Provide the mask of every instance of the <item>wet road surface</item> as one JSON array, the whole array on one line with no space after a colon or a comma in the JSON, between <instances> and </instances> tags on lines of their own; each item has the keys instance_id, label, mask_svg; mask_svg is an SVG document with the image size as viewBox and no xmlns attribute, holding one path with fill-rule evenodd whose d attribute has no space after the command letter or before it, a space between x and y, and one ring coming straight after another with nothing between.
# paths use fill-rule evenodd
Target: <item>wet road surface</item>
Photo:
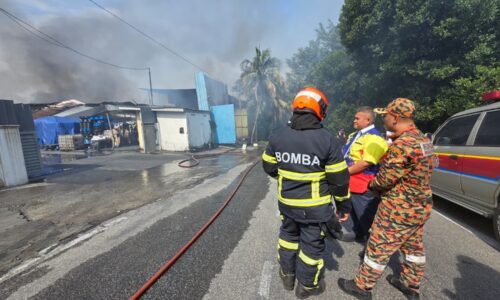
<instances>
[{"instance_id":1,"label":"wet road surface","mask_svg":"<svg viewBox=\"0 0 500 300\"><path fill-rule=\"evenodd\" d=\"M0 298L16 299L122 299L130 297L136 290L180 249L219 207L238 177L250 163L241 161L231 167L230 159L221 157L222 159L203 163L221 169L207 179L188 186L163 178L165 184L174 184L178 191L164 196L159 200L116 216L107 227L88 240L47 261L23 276L14 277L0 285L1 289ZM279 223L275 194L277 182L269 179L258 165L250 174L239 192L223 213L201 237L151 289L142 299L294 299L293 292L284 291L277 275L276 248ZM491 235L487 229L491 222L480 217L476 219L467 212L437 201L436 209L425 228L427 255L426 273L422 287L423 299L497 299L500 294L500 253L483 238ZM335 283L339 277L353 278L359 263L358 253L362 248L361 244L328 241L325 256L327 291L322 295L313 299L354 299L340 292ZM400 272L398 261L402 258L396 254L374 291L374 299L405 299L402 295L385 281L385 275ZM193 168L192 176L203 173L202 169Z\"/></svg>"},{"instance_id":2,"label":"wet road surface","mask_svg":"<svg viewBox=\"0 0 500 300\"><path fill-rule=\"evenodd\" d=\"M0 232L0 276L16 265L45 248L71 240L81 233L92 229L103 222L126 212L163 198L167 198L177 191L193 188L205 180L225 173L230 169L251 159L251 156L232 153L202 159L196 168L180 168L176 164L187 156L180 154L158 155L145 155L126 153L118 153L113 155L93 157L87 159L75 160L58 165L66 171L51 176L44 182L0 191L0 216L9 222L3 222Z\"/></svg>"}]
</instances>

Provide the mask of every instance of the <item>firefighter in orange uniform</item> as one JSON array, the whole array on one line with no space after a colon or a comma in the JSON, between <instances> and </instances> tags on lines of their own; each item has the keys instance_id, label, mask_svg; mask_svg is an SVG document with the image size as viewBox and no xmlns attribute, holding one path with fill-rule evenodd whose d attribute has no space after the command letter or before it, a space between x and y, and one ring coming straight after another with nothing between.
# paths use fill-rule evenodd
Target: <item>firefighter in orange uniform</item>
<instances>
[{"instance_id":1,"label":"firefighter in orange uniform","mask_svg":"<svg viewBox=\"0 0 500 300\"><path fill-rule=\"evenodd\" d=\"M333 195L340 214L346 216L350 210L350 205L348 185L349 177L347 165L342 156L341 146L333 135L321 125L321 121L325 118L328 101L322 92L314 88L306 88L298 93L293 102L293 115L288 125L280 129L270 137L268 146L262 156L264 169L267 174L278 179L278 204L282 221L278 243L278 258L280 265L279 273L285 289L293 291L296 278L298 282L295 292L296 296L301 299L320 294L325 290L323 253L325 248L324 237L333 226L335 232L342 229L335 214L331 199Z\"/></svg>"},{"instance_id":2,"label":"firefighter in orange uniform","mask_svg":"<svg viewBox=\"0 0 500 300\"><path fill-rule=\"evenodd\" d=\"M398 249L404 255L403 270L399 278L393 274L386 276L389 283L405 294L408 299L420 299L419 287L424 274L425 255L423 241L423 226L430 216L432 205L432 192L430 186L430 177L433 167L434 158L431 141L416 128L413 119L415 107L411 100L403 98L394 99L385 109L377 109L374 111L384 116L384 123L387 129L394 132L394 140L388 151L381 162L381 167L377 175L369 184L370 188L381 193L381 201L372 226L365 256L354 280L339 279L338 283L342 290L360 299L371 299L371 291L382 274L390 258Z\"/></svg>"}]
</instances>

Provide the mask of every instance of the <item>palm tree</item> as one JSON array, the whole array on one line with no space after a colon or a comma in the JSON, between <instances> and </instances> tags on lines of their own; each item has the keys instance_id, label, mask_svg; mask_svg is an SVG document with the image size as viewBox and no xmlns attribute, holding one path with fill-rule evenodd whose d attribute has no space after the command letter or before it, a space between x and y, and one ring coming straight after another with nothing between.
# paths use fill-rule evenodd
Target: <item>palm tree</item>
<instances>
[{"instance_id":1,"label":"palm tree","mask_svg":"<svg viewBox=\"0 0 500 300\"><path fill-rule=\"evenodd\" d=\"M256 56L251 60L245 59L240 65L242 72L239 79L236 84L239 91L254 102L256 109L255 119L252 130L250 142L253 144L254 140L258 135L256 135L259 117L264 114L271 120L269 126L263 128L266 132L260 136L265 138L270 129L280 121L286 112L286 107L289 105L284 101L278 98L284 90L284 81L280 73L280 61L276 58L272 57L269 48L262 51L258 46L256 49Z\"/></svg>"}]
</instances>

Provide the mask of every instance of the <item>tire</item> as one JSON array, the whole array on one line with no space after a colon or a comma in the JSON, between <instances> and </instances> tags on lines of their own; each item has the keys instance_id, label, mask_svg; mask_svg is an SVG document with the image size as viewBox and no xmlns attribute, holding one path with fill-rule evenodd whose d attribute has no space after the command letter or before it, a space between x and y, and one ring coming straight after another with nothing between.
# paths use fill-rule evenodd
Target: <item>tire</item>
<instances>
[{"instance_id":1,"label":"tire","mask_svg":"<svg viewBox=\"0 0 500 300\"><path fill-rule=\"evenodd\" d=\"M500 241L500 203L498 203L498 204L493 217L493 223L494 233L497 240L498 241Z\"/></svg>"}]
</instances>

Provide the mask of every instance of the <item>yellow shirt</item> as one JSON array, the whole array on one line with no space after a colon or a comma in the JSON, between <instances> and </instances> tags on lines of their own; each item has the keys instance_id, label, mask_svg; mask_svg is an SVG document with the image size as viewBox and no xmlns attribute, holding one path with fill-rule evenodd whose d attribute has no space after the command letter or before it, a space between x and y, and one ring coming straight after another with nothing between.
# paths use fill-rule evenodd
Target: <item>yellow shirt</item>
<instances>
[{"instance_id":1,"label":"yellow shirt","mask_svg":"<svg viewBox=\"0 0 500 300\"><path fill-rule=\"evenodd\" d=\"M359 137L351 144L347 154L346 160L349 166L353 165L360 160L373 164L361 172L355 174L351 174L349 184L351 192L358 193L363 193L367 190L369 181L374 178L378 170L378 163L388 149L388 144L383 138L377 135L369 133L365 133ZM357 133L353 133L350 137L349 141L354 138Z\"/></svg>"},{"instance_id":2,"label":"yellow shirt","mask_svg":"<svg viewBox=\"0 0 500 300\"><path fill-rule=\"evenodd\" d=\"M349 153L349 158L356 162L362 160L370 163L374 165L378 164L378 163L382 157L388 149L387 143L382 137L372 134L365 134L358 138L351 146Z\"/></svg>"}]
</instances>

